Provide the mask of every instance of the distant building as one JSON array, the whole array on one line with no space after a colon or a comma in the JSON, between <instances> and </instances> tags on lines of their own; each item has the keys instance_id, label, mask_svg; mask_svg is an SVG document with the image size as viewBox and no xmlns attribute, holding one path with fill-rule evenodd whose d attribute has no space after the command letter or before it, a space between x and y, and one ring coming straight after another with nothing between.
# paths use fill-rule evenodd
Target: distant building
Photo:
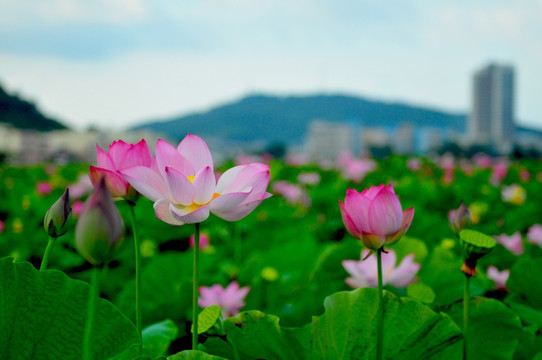
<instances>
[{"instance_id":1,"label":"distant building","mask_svg":"<svg viewBox=\"0 0 542 360\"><path fill-rule=\"evenodd\" d=\"M491 146L502 152L509 152L514 144L514 135L515 131L514 116L514 67L494 64L491 64L486 67L476 72L473 77L472 110L468 125L470 143L474 145L486 145Z\"/></svg>"},{"instance_id":2,"label":"distant building","mask_svg":"<svg viewBox=\"0 0 542 360\"><path fill-rule=\"evenodd\" d=\"M306 144L306 153L313 158L324 159L334 159L340 154L346 152L350 152L353 146L352 141L352 129L348 124L335 122L329 122L321 120L313 120L309 125Z\"/></svg>"}]
</instances>

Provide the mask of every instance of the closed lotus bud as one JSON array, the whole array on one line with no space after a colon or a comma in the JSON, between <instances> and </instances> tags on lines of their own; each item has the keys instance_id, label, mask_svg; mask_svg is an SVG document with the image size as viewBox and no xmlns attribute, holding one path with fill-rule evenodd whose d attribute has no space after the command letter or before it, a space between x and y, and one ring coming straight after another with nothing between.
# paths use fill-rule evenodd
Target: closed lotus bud
<instances>
[{"instance_id":1,"label":"closed lotus bud","mask_svg":"<svg viewBox=\"0 0 542 360\"><path fill-rule=\"evenodd\" d=\"M123 221L103 178L98 183L94 191L87 201L84 208L81 213L76 228L76 246L78 250L88 261L94 265L98 265L110 260L115 249L120 245L124 233L123 228Z\"/></svg>"},{"instance_id":2,"label":"closed lotus bud","mask_svg":"<svg viewBox=\"0 0 542 360\"><path fill-rule=\"evenodd\" d=\"M67 224L72 212L69 196L69 189L66 189L62 196L53 204L47 212L44 219L44 227L50 237L56 238L66 233L68 228Z\"/></svg>"},{"instance_id":3,"label":"closed lotus bud","mask_svg":"<svg viewBox=\"0 0 542 360\"><path fill-rule=\"evenodd\" d=\"M472 225L472 221L470 213L467 207L463 201L458 209L450 211L449 218L449 223L450 227L455 233L459 233L462 230Z\"/></svg>"},{"instance_id":4,"label":"closed lotus bud","mask_svg":"<svg viewBox=\"0 0 542 360\"><path fill-rule=\"evenodd\" d=\"M460 237L465 261L461 269L467 276L475 276L477 272L476 270L477 260L490 252L496 244L495 240L490 236L474 230L466 229L460 232Z\"/></svg>"}]
</instances>

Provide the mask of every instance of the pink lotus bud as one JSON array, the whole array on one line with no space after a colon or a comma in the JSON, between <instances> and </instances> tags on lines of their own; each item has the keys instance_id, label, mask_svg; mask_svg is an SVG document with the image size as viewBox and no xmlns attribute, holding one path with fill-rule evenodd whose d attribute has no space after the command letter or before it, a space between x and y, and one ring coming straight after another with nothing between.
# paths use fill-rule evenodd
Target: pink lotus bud
<instances>
[{"instance_id":1,"label":"pink lotus bud","mask_svg":"<svg viewBox=\"0 0 542 360\"><path fill-rule=\"evenodd\" d=\"M123 222L119 212L108 189L105 184L105 179L101 179L98 184L95 190L86 202L77 224L75 237L77 250L91 263L95 265L100 264L112 258L113 250L120 245L124 233L123 228Z\"/></svg>"},{"instance_id":2,"label":"pink lotus bud","mask_svg":"<svg viewBox=\"0 0 542 360\"><path fill-rule=\"evenodd\" d=\"M470 213L467 207L464 202L462 202L457 210L451 210L449 214L449 223L450 227L455 233L459 233L463 229L472 225L472 221Z\"/></svg>"},{"instance_id":3,"label":"pink lotus bud","mask_svg":"<svg viewBox=\"0 0 542 360\"><path fill-rule=\"evenodd\" d=\"M216 305L220 306L222 313L224 319L238 314L240 309L245 305L244 300L250 289L249 287L245 287L239 288L239 284L234 281L225 288L218 284L208 287L203 286L199 288L200 296L198 300L199 307L207 307L211 305Z\"/></svg>"},{"instance_id":4,"label":"pink lotus bud","mask_svg":"<svg viewBox=\"0 0 542 360\"><path fill-rule=\"evenodd\" d=\"M412 207L403 211L400 203L391 185L386 186L382 184L363 190L362 194L352 189L348 189L344 203L339 202L342 218L346 228L351 235L361 240L365 246L372 250L376 250L380 248L385 244L389 245L398 241L406 232L410 226L414 215L414 208Z\"/></svg>"},{"instance_id":5,"label":"pink lotus bud","mask_svg":"<svg viewBox=\"0 0 542 360\"><path fill-rule=\"evenodd\" d=\"M70 202L69 193L69 189L66 189L62 196L55 202L47 212L44 219L44 227L49 236L56 238L66 233L68 228L67 224L70 217L72 211Z\"/></svg>"}]
</instances>

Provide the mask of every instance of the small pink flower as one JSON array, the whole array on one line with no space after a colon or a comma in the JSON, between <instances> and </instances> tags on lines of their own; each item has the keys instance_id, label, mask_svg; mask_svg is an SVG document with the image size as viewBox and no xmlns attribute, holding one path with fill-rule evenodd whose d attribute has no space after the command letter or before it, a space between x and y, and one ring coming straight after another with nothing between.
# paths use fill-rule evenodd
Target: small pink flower
<instances>
[{"instance_id":1,"label":"small pink flower","mask_svg":"<svg viewBox=\"0 0 542 360\"><path fill-rule=\"evenodd\" d=\"M510 274L510 270L508 269L500 271L494 266L489 266L487 270L487 277L495 282L495 287L500 290L502 290L506 289L506 283L508 279Z\"/></svg>"},{"instance_id":2,"label":"small pink flower","mask_svg":"<svg viewBox=\"0 0 542 360\"><path fill-rule=\"evenodd\" d=\"M77 216L82 212L84 205L83 201L77 200L78 201L74 201L72 205L72 214L75 216Z\"/></svg>"},{"instance_id":3,"label":"small pink flower","mask_svg":"<svg viewBox=\"0 0 542 360\"><path fill-rule=\"evenodd\" d=\"M490 180L490 184L497 185L503 181L506 176L508 172L509 165L507 160L500 159L493 167L493 169Z\"/></svg>"},{"instance_id":4,"label":"small pink flower","mask_svg":"<svg viewBox=\"0 0 542 360\"><path fill-rule=\"evenodd\" d=\"M5 228L5 224L4 221L0 220L0 234L4 232Z\"/></svg>"},{"instance_id":5,"label":"small pink flower","mask_svg":"<svg viewBox=\"0 0 542 360\"><path fill-rule=\"evenodd\" d=\"M244 300L250 289L248 286L240 288L238 283L234 281L225 288L218 284L216 284L210 287L201 286L199 289L200 296L198 300L199 307L207 307L211 305L217 305L221 307L223 319L233 316L238 315L240 309L245 306Z\"/></svg>"},{"instance_id":6,"label":"small pink flower","mask_svg":"<svg viewBox=\"0 0 542 360\"><path fill-rule=\"evenodd\" d=\"M36 187L37 192L41 195L47 195L51 193L52 191L52 186L49 182L45 181L42 181L38 183Z\"/></svg>"},{"instance_id":7,"label":"small pink flower","mask_svg":"<svg viewBox=\"0 0 542 360\"><path fill-rule=\"evenodd\" d=\"M307 192L302 188L298 185L285 181L277 181L273 183L272 188L274 192L284 197L288 203L295 205L301 205L304 207L309 207L311 204L311 200Z\"/></svg>"},{"instance_id":8,"label":"small pink flower","mask_svg":"<svg viewBox=\"0 0 542 360\"><path fill-rule=\"evenodd\" d=\"M473 160L475 164L478 168L487 168L491 167L492 163L492 157L486 154L482 153L478 153L473 156Z\"/></svg>"},{"instance_id":9,"label":"small pink flower","mask_svg":"<svg viewBox=\"0 0 542 360\"><path fill-rule=\"evenodd\" d=\"M248 215L265 199L271 196L266 190L269 182L269 166L261 163L236 166L224 172L217 183L213 169L213 160L207 144L198 136L188 134L180 143L177 148L163 140L159 139L156 145L156 157L151 168L144 166L136 166L121 170L121 174L137 191L154 202L155 213L157 217L168 224L181 226L190 223L199 223L207 219L211 212L223 219L229 221L236 221Z\"/></svg>"},{"instance_id":10,"label":"small pink flower","mask_svg":"<svg viewBox=\"0 0 542 360\"><path fill-rule=\"evenodd\" d=\"M135 191L123 177L119 171L136 166L151 167L153 163L152 155L146 141L142 140L136 144L129 144L121 140L113 142L109 147L107 154L97 145L97 167L91 166L89 176L95 187L101 177L106 178L106 184L112 196L124 198L136 195Z\"/></svg>"},{"instance_id":11,"label":"small pink flower","mask_svg":"<svg viewBox=\"0 0 542 360\"><path fill-rule=\"evenodd\" d=\"M524 246L520 232L516 232L512 235L502 234L494 237L497 243L502 245L511 252L518 256L523 254L524 250Z\"/></svg>"},{"instance_id":12,"label":"small pink flower","mask_svg":"<svg viewBox=\"0 0 542 360\"><path fill-rule=\"evenodd\" d=\"M320 175L316 172L303 172L305 173L300 173L297 177L297 179L301 185L317 185L320 183L321 179Z\"/></svg>"},{"instance_id":13,"label":"small pink flower","mask_svg":"<svg viewBox=\"0 0 542 360\"><path fill-rule=\"evenodd\" d=\"M422 167L422 161L418 158L409 158L407 161L407 168L412 171L417 171L421 169Z\"/></svg>"},{"instance_id":14,"label":"small pink flower","mask_svg":"<svg viewBox=\"0 0 542 360\"><path fill-rule=\"evenodd\" d=\"M531 226L528 230L527 236L527 240L531 243L535 244L541 247L542 249L542 225L538 224L536 224Z\"/></svg>"},{"instance_id":15,"label":"small pink flower","mask_svg":"<svg viewBox=\"0 0 542 360\"><path fill-rule=\"evenodd\" d=\"M389 284L398 288L405 288L413 282L414 282L416 273L420 270L420 265L414 261L414 254L410 254L404 257L400 264L396 268L396 253L392 250L388 248L387 253L382 252L382 263L383 285ZM353 288L372 287L378 287L378 278L377 261L376 257L372 256L364 260L359 261L351 260L345 260L341 263L350 276L344 281ZM361 255L361 259L365 258L369 253L369 249L364 249Z\"/></svg>"},{"instance_id":16,"label":"small pink flower","mask_svg":"<svg viewBox=\"0 0 542 360\"><path fill-rule=\"evenodd\" d=\"M414 208L412 207L403 211L400 203L391 185L386 186L382 184L365 190L361 193L348 188L344 203L339 202L342 218L346 228L351 235L361 240L365 246L372 250L376 250L380 248L385 244L392 244L398 241L406 232L410 226L414 215Z\"/></svg>"},{"instance_id":17,"label":"small pink flower","mask_svg":"<svg viewBox=\"0 0 542 360\"><path fill-rule=\"evenodd\" d=\"M285 162L290 166L301 166L309 164L310 160L309 156L305 154L290 154L286 156Z\"/></svg>"},{"instance_id":18,"label":"small pink flower","mask_svg":"<svg viewBox=\"0 0 542 360\"><path fill-rule=\"evenodd\" d=\"M337 163L338 169L341 173L341 176L346 180L352 181L356 183L360 183L367 174L372 171L376 169L376 164L373 160L369 159L357 159L353 157L348 153L344 153L338 156Z\"/></svg>"},{"instance_id":19,"label":"small pink flower","mask_svg":"<svg viewBox=\"0 0 542 360\"><path fill-rule=\"evenodd\" d=\"M202 232L200 234L199 248L201 252L202 251L204 250L210 245L210 241L209 237L206 233ZM192 234L189 239L189 244L192 249L194 248L195 244L195 236L196 235Z\"/></svg>"},{"instance_id":20,"label":"small pink flower","mask_svg":"<svg viewBox=\"0 0 542 360\"><path fill-rule=\"evenodd\" d=\"M87 174L83 174L78 177L77 183L69 185L70 197L72 200L79 199L88 194L94 189L93 185L88 175Z\"/></svg>"},{"instance_id":21,"label":"small pink flower","mask_svg":"<svg viewBox=\"0 0 542 360\"><path fill-rule=\"evenodd\" d=\"M531 175L529 171L524 169L519 172L519 176L522 182L528 182L531 176Z\"/></svg>"}]
</instances>

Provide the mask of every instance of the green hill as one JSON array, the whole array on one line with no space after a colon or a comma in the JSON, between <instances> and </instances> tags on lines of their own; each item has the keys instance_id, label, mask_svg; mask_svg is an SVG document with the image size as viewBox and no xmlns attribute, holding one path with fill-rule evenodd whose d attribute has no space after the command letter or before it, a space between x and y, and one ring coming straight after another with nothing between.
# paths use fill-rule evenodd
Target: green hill
<instances>
[{"instance_id":1,"label":"green hill","mask_svg":"<svg viewBox=\"0 0 542 360\"><path fill-rule=\"evenodd\" d=\"M24 100L14 95L8 94L0 85L0 123L6 123L21 129L31 129L41 131L47 131L67 128L64 125L43 115L36 107L33 103Z\"/></svg>"}]
</instances>

